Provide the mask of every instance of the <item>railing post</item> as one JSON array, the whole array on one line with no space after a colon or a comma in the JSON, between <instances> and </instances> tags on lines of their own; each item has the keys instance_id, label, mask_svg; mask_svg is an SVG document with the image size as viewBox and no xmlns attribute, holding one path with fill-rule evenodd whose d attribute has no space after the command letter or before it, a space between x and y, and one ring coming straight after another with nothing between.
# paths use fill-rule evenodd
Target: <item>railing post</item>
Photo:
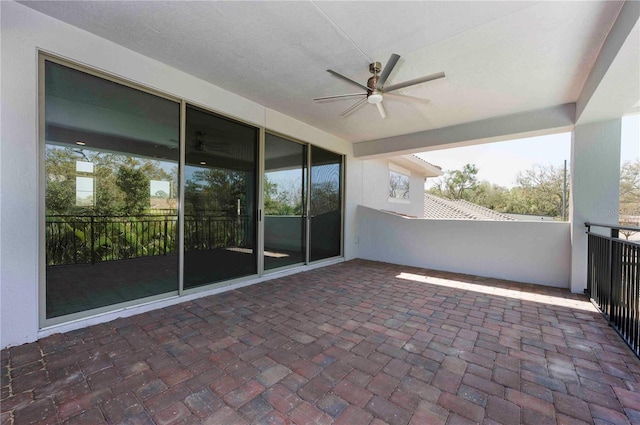
<instances>
[{"instance_id":1,"label":"railing post","mask_svg":"<svg viewBox=\"0 0 640 425\"><path fill-rule=\"evenodd\" d=\"M165 217L164 226L164 255L166 255L167 251L168 230L168 219L169 218Z\"/></svg>"},{"instance_id":2,"label":"railing post","mask_svg":"<svg viewBox=\"0 0 640 425\"><path fill-rule=\"evenodd\" d=\"M588 223L584 223L587 229L587 257L588 255L587 262L587 268L588 266L587 275L587 287L586 291L589 298L592 299L592 281L593 277L592 275L593 259L592 248L593 250L591 238L589 234L590 232L590 226Z\"/></svg>"},{"instance_id":3,"label":"railing post","mask_svg":"<svg viewBox=\"0 0 640 425\"><path fill-rule=\"evenodd\" d=\"M78 263L77 258L77 254L76 227L76 222L74 219L72 228L73 232L73 239L74 259L74 264L76 264Z\"/></svg>"},{"instance_id":4,"label":"railing post","mask_svg":"<svg viewBox=\"0 0 640 425\"><path fill-rule=\"evenodd\" d=\"M95 264L95 217L91 215L90 224L90 230L91 236L90 240L91 240L90 244L91 252L91 264Z\"/></svg>"}]
</instances>

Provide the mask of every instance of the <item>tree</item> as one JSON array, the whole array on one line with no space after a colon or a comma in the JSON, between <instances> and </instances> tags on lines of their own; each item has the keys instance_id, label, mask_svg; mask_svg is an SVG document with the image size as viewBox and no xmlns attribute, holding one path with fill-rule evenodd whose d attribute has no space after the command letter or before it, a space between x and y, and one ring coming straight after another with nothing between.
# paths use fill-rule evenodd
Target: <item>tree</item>
<instances>
[{"instance_id":1,"label":"tree","mask_svg":"<svg viewBox=\"0 0 640 425\"><path fill-rule=\"evenodd\" d=\"M389 197L399 199L409 199L410 183L410 177L406 175L392 171L390 172L389 191Z\"/></svg>"},{"instance_id":2,"label":"tree","mask_svg":"<svg viewBox=\"0 0 640 425\"><path fill-rule=\"evenodd\" d=\"M252 207L246 203L253 200L247 198L248 187L251 187L252 173L213 168L195 171L190 179L185 182L185 192L186 214L215 215L236 215L238 200L244 210Z\"/></svg>"},{"instance_id":3,"label":"tree","mask_svg":"<svg viewBox=\"0 0 640 425\"><path fill-rule=\"evenodd\" d=\"M640 215L640 160L634 161L626 161L621 168L620 179L620 203L630 206L634 206L632 210L625 211L625 213L637 215Z\"/></svg>"},{"instance_id":4,"label":"tree","mask_svg":"<svg viewBox=\"0 0 640 425\"><path fill-rule=\"evenodd\" d=\"M563 168L559 167L535 165L531 168L520 173L517 178L518 185L510 189L484 181L478 182L477 177L478 170L475 165L467 164L460 170L447 171L442 179L428 192L433 194L451 199L463 199L499 212L519 214L542 215L556 217L562 217L562 195L564 179Z\"/></svg>"},{"instance_id":5,"label":"tree","mask_svg":"<svg viewBox=\"0 0 640 425\"><path fill-rule=\"evenodd\" d=\"M510 192L508 188L487 182L488 181L480 181L472 193L470 197L469 201L496 211L507 211L509 204L509 196Z\"/></svg>"},{"instance_id":6,"label":"tree","mask_svg":"<svg viewBox=\"0 0 640 425\"><path fill-rule=\"evenodd\" d=\"M437 184L437 188L435 190L435 194L451 199L459 199L470 200L473 196L473 194L477 187L477 176L478 170L476 166L472 164L466 164L462 170L457 170L447 171Z\"/></svg>"},{"instance_id":7,"label":"tree","mask_svg":"<svg viewBox=\"0 0 640 425\"><path fill-rule=\"evenodd\" d=\"M630 226L640 226L640 159L633 161L627 161L622 165L620 175L620 224ZM627 239L636 232L625 230L620 231Z\"/></svg>"},{"instance_id":8,"label":"tree","mask_svg":"<svg viewBox=\"0 0 640 425\"><path fill-rule=\"evenodd\" d=\"M170 174L163 170L159 161L131 157L126 155L75 148L47 145L45 150L46 188L46 209L48 215L102 215L109 216L144 213L148 208L150 195L149 180L153 179L170 181L173 187L171 192L176 194L175 188L177 184L177 169ZM76 206L76 177L81 176L93 178L94 183L93 206ZM93 172L77 172L77 161L93 164Z\"/></svg>"},{"instance_id":9,"label":"tree","mask_svg":"<svg viewBox=\"0 0 640 425\"><path fill-rule=\"evenodd\" d=\"M515 188L516 192L521 192L517 198L524 201L524 214L540 215L544 216L561 217L563 212L562 199L563 201L564 179L564 171L562 167L546 166L536 164L531 168L519 173L516 180L519 187ZM520 209L520 205L512 204L513 207ZM564 201L568 203L568 195ZM566 203L565 209L569 207Z\"/></svg>"},{"instance_id":10,"label":"tree","mask_svg":"<svg viewBox=\"0 0 640 425\"><path fill-rule=\"evenodd\" d=\"M133 215L140 214L149 207L150 195L149 187L150 183L150 179L139 167L137 161L129 159L127 163L120 166L116 174L115 183L122 192L128 194L124 199L124 213L127 215Z\"/></svg>"},{"instance_id":11,"label":"tree","mask_svg":"<svg viewBox=\"0 0 640 425\"><path fill-rule=\"evenodd\" d=\"M68 148L48 147L45 151L46 185L45 202L47 213L51 212L61 214L69 212L69 209L75 207L75 176L76 172L75 165L76 156L72 150Z\"/></svg>"}]
</instances>

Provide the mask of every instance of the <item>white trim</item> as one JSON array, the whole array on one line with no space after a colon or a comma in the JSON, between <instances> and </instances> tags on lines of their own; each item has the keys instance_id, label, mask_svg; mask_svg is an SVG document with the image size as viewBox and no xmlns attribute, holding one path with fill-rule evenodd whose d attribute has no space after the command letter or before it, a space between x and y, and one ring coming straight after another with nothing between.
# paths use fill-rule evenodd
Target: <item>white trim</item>
<instances>
[{"instance_id":1,"label":"white trim","mask_svg":"<svg viewBox=\"0 0 640 425\"><path fill-rule=\"evenodd\" d=\"M407 177L411 177L411 171L402 167L401 167L390 161L388 165L389 165L389 170L394 171L398 173L406 175Z\"/></svg>"},{"instance_id":2,"label":"white trim","mask_svg":"<svg viewBox=\"0 0 640 425\"><path fill-rule=\"evenodd\" d=\"M404 199L395 198L389 197L388 200L388 202L392 203L409 204L411 203L410 200Z\"/></svg>"}]
</instances>

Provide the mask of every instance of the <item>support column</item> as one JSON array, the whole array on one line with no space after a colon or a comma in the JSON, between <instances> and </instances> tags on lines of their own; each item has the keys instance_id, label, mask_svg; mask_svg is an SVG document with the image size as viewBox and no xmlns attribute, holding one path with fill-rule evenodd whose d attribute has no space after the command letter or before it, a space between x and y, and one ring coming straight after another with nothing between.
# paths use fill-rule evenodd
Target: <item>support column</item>
<instances>
[{"instance_id":1,"label":"support column","mask_svg":"<svg viewBox=\"0 0 640 425\"><path fill-rule=\"evenodd\" d=\"M590 222L617 225L619 220L619 191L620 171L621 119L576 125L572 137L570 187L570 210L572 254L570 288L573 293L583 292L587 284L587 240L585 222Z\"/></svg>"}]
</instances>

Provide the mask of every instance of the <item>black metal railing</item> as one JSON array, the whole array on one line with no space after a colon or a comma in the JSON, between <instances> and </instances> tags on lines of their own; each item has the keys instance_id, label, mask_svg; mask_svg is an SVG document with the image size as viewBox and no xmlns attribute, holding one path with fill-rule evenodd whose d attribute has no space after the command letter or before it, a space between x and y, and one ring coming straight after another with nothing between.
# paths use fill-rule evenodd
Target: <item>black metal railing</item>
<instances>
[{"instance_id":1,"label":"black metal railing","mask_svg":"<svg viewBox=\"0 0 640 425\"><path fill-rule=\"evenodd\" d=\"M638 227L614 226L591 223L586 223L588 239L588 276L586 293L592 301L601 311L639 358L640 356L640 243L619 238L620 230L640 231ZM604 229L607 234L592 232L592 227Z\"/></svg>"},{"instance_id":2,"label":"black metal railing","mask_svg":"<svg viewBox=\"0 0 640 425\"><path fill-rule=\"evenodd\" d=\"M177 240L178 228L176 215L99 216L59 215L47 215L45 225L46 265L91 264L99 262L173 254L178 248ZM186 251L227 247L243 247L252 237L249 216L226 217L222 216L190 215L185 217L184 236L184 246Z\"/></svg>"}]
</instances>

